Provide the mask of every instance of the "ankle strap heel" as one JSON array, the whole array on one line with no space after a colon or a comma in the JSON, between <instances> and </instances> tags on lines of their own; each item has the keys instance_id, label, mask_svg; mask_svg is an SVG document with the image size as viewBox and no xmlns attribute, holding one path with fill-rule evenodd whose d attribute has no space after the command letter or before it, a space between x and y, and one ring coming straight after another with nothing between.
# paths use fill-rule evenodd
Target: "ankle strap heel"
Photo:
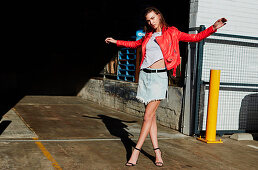
<instances>
[{"instance_id":1,"label":"ankle strap heel","mask_svg":"<svg viewBox=\"0 0 258 170\"><path fill-rule=\"evenodd\" d=\"M163 166L163 162L155 162L155 165L158 167L162 167ZM160 148L155 148L152 150L160 150L161 152Z\"/></svg>"},{"instance_id":2,"label":"ankle strap heel","mask_svg":"<svg viewBox=\"0 0 258 170\"><path fill-rule=\"evenodd\" d=\"M129 166L136 166L137 164L138 159L135 164L131 163L132 162L128 162L124 165ZM141 152L141 149L134 147L134 149L139 150L137 151ZM140 154L140 153L139 152L139 154Z\"/></svg>"}]
</instances>

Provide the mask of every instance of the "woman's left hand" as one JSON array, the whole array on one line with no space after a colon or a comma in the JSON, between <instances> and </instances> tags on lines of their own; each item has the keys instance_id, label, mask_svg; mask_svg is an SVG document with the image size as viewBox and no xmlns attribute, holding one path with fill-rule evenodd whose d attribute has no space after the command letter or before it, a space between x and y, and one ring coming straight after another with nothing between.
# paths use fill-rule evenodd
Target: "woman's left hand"
<instances>
[{"instance_id":1,"label":"woman's left hand","mask_svg":"<svg viewBox=\"0 0 258 170\"><path fill-rule=\"evenodd\" d=\"M214 30L216 30L224 26L225 24L226 26L227 19L225 18L220 18L222 19L218 19L213 25Z\"/></svg>"}]
</instances>

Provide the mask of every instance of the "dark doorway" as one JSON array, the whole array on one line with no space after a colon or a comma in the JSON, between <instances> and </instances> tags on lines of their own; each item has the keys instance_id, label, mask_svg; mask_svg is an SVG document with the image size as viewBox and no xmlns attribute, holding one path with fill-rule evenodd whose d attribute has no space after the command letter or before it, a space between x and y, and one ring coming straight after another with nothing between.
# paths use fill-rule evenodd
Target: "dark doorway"
<instances>
[{"instance_id":1,"label":"dark doorway","mask_svg":"<svg viewBox=\"0 0 258 170\"><path fill-rule=\"evenodd\" d=\"M188 31L189 15L189 0L175 1L164 1L144 0L112 1L102 0L100 1L88 1L83 3L47 2L35 2L30 4L23 2L15 3L6 5L4 21L4 44L1 58L0 75L0 115L4 114L20 100L24 95L76 95L88 80L92 77L99 76L99 73L117 50L117 47L104 44L104 39L108 36L125 40L130 36L135 35L135 31L143 26L144 19L142 17L144 8L148 6L155 6L162 11L168 24L175 26L180 30L186 32ZM186 59L186 44L181 44L181 56Z\"/></svg>"}]
</instances>

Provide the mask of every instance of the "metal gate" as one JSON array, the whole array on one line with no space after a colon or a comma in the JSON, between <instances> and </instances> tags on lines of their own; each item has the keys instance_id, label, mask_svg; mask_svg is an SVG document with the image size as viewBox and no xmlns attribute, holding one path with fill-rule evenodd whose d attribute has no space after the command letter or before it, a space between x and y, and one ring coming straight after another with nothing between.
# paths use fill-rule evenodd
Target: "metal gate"
<instances>
[{"instance_id":1,"label":"metal gate","mask_svg":"<svg viewBox=\"0 0 258 170\"><path fill-rule=\"evenodd\" d=\"M198 43L196 47L196 57L193 62L194 66L192 72L192 87L191 98L192 96L191 110L193 114L194 122L194 134L200 134L206 130L206 123L209 86L209 81L210 69L216 69L221 70L219 101L217 119L217 134L221 135L224 134L229 134L241 132L258 132L258 37L253 37L218 33L214 33L213 35ZM200 26L199 32L205 29L205 26Z\"/></svg>"}]
</instances>

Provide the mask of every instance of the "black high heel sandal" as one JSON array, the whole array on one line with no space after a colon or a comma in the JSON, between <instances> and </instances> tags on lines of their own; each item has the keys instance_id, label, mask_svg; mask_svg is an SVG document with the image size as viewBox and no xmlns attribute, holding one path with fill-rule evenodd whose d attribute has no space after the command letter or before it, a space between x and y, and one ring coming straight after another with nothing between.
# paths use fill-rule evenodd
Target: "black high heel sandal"
<instances>
[{"instance_id":1,"label":"black high heel sandal","mask_svg":"<svg viewBox=\"0 0 258 170\"><path fill-rule=\"evenodd\" d=\"M158 167L162 167L164 163L162 162L155 162L155 165ZM161 152L160 148L154 148L153 150L155 150L159 149Z\"/></svg>"},{"instance_id":2,"label":"black high heel sandal","mask_svg":"<svg viewBox=\"0 0 258 170\"><path fill-rule=\"evenodd\" d=\"M124 165L128 166L136 166L137 164L138 159L135 164L128 162ZM140 153L141 151L141 149L139 149L135 147L135 149L139 151Z\"/></svg>"}]
</instances>

